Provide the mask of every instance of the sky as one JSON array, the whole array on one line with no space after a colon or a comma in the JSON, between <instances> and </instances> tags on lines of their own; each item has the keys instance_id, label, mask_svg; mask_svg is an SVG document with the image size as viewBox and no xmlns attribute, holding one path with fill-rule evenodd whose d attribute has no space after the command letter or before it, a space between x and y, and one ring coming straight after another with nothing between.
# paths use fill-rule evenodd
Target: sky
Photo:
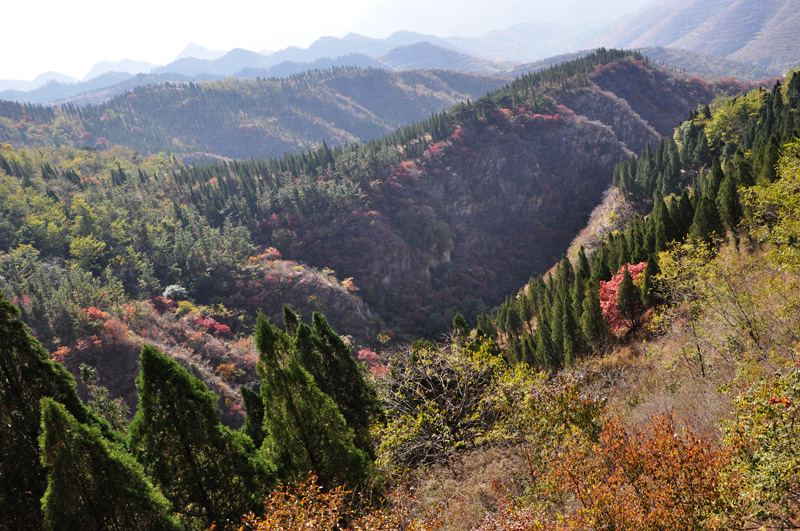
<instances>
[{"instance_id":1,"label":"sky","mask_svg":"<svg viewBox=\"0 0 800 531\"><path fill-rule=\"evenodd\" d=\"M102 0L16 0L4 3L2 11L3 24L0 30L0 79L31 80L39 74L52 71L82 79L96 62L127 59L163 64L170 63L191 41L214 51L241 48L256 51L281 49L291 45L306 47L320 36L343 36L380 0L222 0L136 0L125 2Z\"/></svg>"}]
</instances>

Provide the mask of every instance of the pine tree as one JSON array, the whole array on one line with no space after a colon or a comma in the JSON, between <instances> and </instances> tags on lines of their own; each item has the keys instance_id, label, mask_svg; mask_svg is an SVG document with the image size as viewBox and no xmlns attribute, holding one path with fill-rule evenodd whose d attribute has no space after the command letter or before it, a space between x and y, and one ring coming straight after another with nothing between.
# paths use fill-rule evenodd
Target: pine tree
<instances>
[{"instance_id":1,"label":"pine tree","mask_svg":"<svg viewBox=\"0 0 800 531\"><path fill-rule=\"evenodd\" d=\"M216 398L206 387L204 383L191 375L174 360L150 346L145 346L140 355L141 372L137 380L139 392L139 407L130 428L131 449L186 524L192 526L225 525L228 521L237 522L244 513L258 509L269 488L274 485L274 478L267 463L253 455L252 441L244 435L221 425L215 406Z\"/></svg>"},{"instance_id":2,"label":"pine tree","mask_svg":"<svg viewBox=\"0 0 800 531\"><path fill-rule=\"evenodd\" d=\"M41 400L41 459L48 471L48 488L42 500L45 527L54 530L94 529L126 531L133 529L164 530L177 530L181 528L171 516L169 503L153 486L146 477L142 466L119 445L105 440L97 428L91 428L77 421L63 405L49 398Z\"/></svg>"},{"instance_id":3,"label":"pine tree","mask_svg":"<svg viewBox=\"0 0 800 531\"><path fill-rule=\"evenodd\" d=\"M50 360L47 352L28 332L19 317L19 311L0 293L0 508L0 529L39 529L42 525L41 500L46 488L46 475L39 458L40 400L48 396L63 404L79 421L99 427L106 437L117 438L111 431L110 427L84 406L78 397L74 378L60 365Z\"/></svg>"},{"instance_id":4,"label":"pine tree","mask_svg":"<svg viewBox=\"0 0 800 531\"><path fill-rule=\"evenodd\" d=\"M286 482L304 481L311 471L316 472L321 486L328 488L345 485L350 489L363 491L370 488L374 477L374 472L366 454L355 447L353 431L347 427L333 400L319 389L311 375L298 364L292 339L268 322L261 314L257 322L255 340L260 356L257 368L262 379L261 394L264 405L265 439L260 452L276 465L279 478Z\"/></svg>"}]
</instances>

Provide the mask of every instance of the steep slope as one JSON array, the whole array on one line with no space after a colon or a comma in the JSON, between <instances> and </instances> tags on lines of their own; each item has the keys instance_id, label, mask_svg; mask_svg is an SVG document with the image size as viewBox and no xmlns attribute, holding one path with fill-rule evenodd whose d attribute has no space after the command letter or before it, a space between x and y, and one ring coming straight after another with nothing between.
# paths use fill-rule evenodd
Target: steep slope
<instances>
[{"instance_id":1,"label":"steep slope","mask_svg":"<svg viewBox=\"0 0 800 531\"><path fill-rule=\"evenodd\" d=\"M611 30L596 39L594 45L616 46L630 48L654 46L681 48L703 53L724 57L743 62L754 62L764 66L781 68L785 70L799 63L800 45L795 31L800 21L800 0L679 0L655 3L633 14Z\"/></svg>"}]
</instances>

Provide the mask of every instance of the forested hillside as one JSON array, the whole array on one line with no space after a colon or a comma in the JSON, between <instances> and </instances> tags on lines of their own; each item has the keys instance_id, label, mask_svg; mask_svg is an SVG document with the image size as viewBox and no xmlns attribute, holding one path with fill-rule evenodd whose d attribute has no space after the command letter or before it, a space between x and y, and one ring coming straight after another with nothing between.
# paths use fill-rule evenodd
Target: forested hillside
<instances>
[{"instance_id":1,"label":"forested hillside","mask_svg":"<svg viewBox=\"0 0 800 531\"><path fill-rule=\"evenodd\" d=\"M467 99L480 96L502 85L506 80L493 77L445 71L416 71L393 73L374 69L334 68L311 71L280 79L226 79L213 82L140 86L105 103L80 107L69 105L56 108L0 102L0 141L20 147L49 146L81 147L86 145L101 148L111 145L123 145L142 153L166 152L181 155L186 161L278 156L286 152L298 153L327 141L331 146L375 138Z\"/></svg>"},{"instance_id":2,"label":"forested hillside","mask_svg":"<svg viewBox=\"0 0 800 531\"><path fill-rule=\"evenodd\" d=\"M229 306L251 310L242 300L233 301L236 268L227 263L257 255L253 246L273 247L288 259L336 272L340 279L352 278L362 298L395 330L415 335L437 335L460 308L470 320L498 303L533 272L548 270L584 222L610 181L612 166L659 135L642 118L665 124L673 116L682 116L699 101L708 101L714 88L700 81L676 79L623 52L599 52L576 62L523 78L504 89L370 143L315 151L278 159L189 167L158 157L145 157L116 148L9 153L6 171L53 200L75 207L71 194L103 196L109 218L143 227L138 231L148 237L163 222L185 226L184 207L197 219L189 234L204 222L221 231L239 230L237 244L224 244L226 251L239 253L213 267L174 262L189 251L153 251L146 238L132 246L155 274L148 290L138 294L151 296L170 284L179 284L204 304L217 296ZM59 258L72 252L74 233L55 239L25 221L29 207L21 207L7 235L6 251L24 243ZM76 235L93 238L104 248L85 261L97 274L111 265L120 277L128 245L111 239L108 222ZM152 221L136 213L136 203L158 201L143 208L157 213ZM136 293L141 272L128 274L126 294ZM669 98L657 98L653 86L669 89ZM92 211L104 203L86 197ZM28 111L47 114L48 110L31 106ZM68 209L67 220L82 215ZM559 98L575 108L558 106ZM338 77L328 82L347 84ZM379 105L377 98L363 105Z\"/></svg>"},{"instance_id":3,"label":"forested hillside","mask_svg":"<svg viewBox=\"0 0 800 531\"><path fill-rule=\"evenodd\" d=\"M170 155L138 153L124 147L0 147L0 417L0 495L2 527L148 529L252 528L439 529L687 529L790 528L797 515L797 458L798 239L800 158L800 74L764 90L675 78L631 53L600 50L586 57L518 80L495 92L375 140L274 158L188 166ZM608 187L640 215L610 234L598 234L596 248L558 260Z\"/></svg>"}]
</instances>

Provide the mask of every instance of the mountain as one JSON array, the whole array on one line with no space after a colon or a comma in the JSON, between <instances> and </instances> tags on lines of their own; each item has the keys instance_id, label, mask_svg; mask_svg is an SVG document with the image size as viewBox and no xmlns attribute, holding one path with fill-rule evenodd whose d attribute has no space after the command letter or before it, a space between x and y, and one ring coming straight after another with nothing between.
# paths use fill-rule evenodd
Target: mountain
<instances>
[{"instance_id":1,"label":"mountain","mask_svg":"<svg viewBox=\"0 0 800 531\"><path fill-rule=\"evenodd\" d=\"M191 57L182 58L166 65L153 68L151 72L157 74L175 73L191 77L204 74L223 76L230 76L246 68L264 68L272 65L265 55L239 48L230 51L215 59L207 60Z\"/></svg>"},{"instance_id":2,"label":"mountain","mask_svg":"<svg viewBox=\"0 0 800 531\"><path fill-rule=\"evenodd\" d=\"M709 80L728 77L744 80L754 80L778 77L786 72L782 67L770 66L749 62L744 62L678 48L651 47L638 50L653 60L670 67L675 68L686 74L700 77Z\"/></svg>"},{"instance_id":3,"label":"mountain","mask_svg":"<svg viewBox=\"0 0 800 531\"><path fill-rule=\"evenodd\" d=\"M13 80L0 80L0 92L9 91L19 91L21 92L34 90L49 82L54 81L64 83L73 83L78 82L78 79L51 71L38 75L33 81Z\"/></svg>"},{"instance_id":4,"label":"mountain","mask_svg":"<svg viewBox=\"0 0 800 531\"><path fill-rule=\"evenodd\" d=\"M413 115L424 117L464 96L466 90L479 95L490 85L506 85L506 80L445 71L384 72L375 70L341 69L308 73L281 80L232 80L141 88L97 107L52 109L4 104L0 114L5 117L2 142L17 145L124 145L144 155L165 151L182 154L189 160L247 157L295 149L297 154L246 167L219 165L180 169L182 192L174 191L217 226L228 218L244 223L259 245L275 247L287 258L352 279L371 308L393 328L412 334L436 335L449 318L448 308L462 308L471 319L499 302L534 271L545 271L565 249L609 184L613 165L670 132L697 104L711 101L716 93L733 88L680 77L647 63L641 55L601 50L583 58L524 77L499 90L377 140L364 144L333 145L356 138L373 138ZM329 141L313 152L305 148L325 138Z\"/></svg>"},{"instance_id":5,"label":"mountain","mask_svg":"<svg viewBox=\"0 0 800 531\"><path fill-rule=\"evenodd\" d=\"M113 72L127 73L133 75L141 73L147 73L158 65L151 63L126 59L118 61L102 61L95 64L87 75L83 79L83 81L89 81L101 75Z\"/></svg>"},{"instance_id":6,"label":"mountain","mask_svg":"<svg viewBox=\"0 0 800 531\"><path fill-rule=\"evenodd\" d=\"M740 62L757 63L764 67L779 68L785 71L799 63L800 45L795 35L800 19L800 0L772 0L768 1L748 0L673 0L655 3L631 15L612 29L595 40L593 44L631 48L654 46L686 49L701 53L724 57Z\"/></svg>"},{"instance_id":7,"label":"mountain","mask_svg":"<svg viewBox=\"0 0 800 531\"><path fill-rule=\"evenodd\" d=\"M419 42L410 45L397 47L380 56L380 60L394 70L405 70L431 68L499 75L507 69L503 65L480 59L426 42Z\"/></svg>"},{"instance_id":8,"label":"mountain","mask_svg":"<svg viewBox=\"0 0 800 531\"><path fill-rule=\"evenodd\" d=\"M223 56L226 52L224 51L210 50L200 45L191 42L175 59L177 60L185 58L193 58L205 60L213 60Z\"/></svg>"},{"instance_id":9,"label":"mountain","mask_svg":"<svg viewBox=\"0 0 800 531\"><path fill-rule=\"evenodd\" d=\"M334 145L379 137L402 125L425 118L464 100L478 97L506 83L504 78L445 71L414 71L393 73L381 70L346 67L305 73L282 79L230 79L207 83L191 83L139 86L104 103L81 109L68 105L43 112L41 125L64 119L70 124L69 131L59 128L42 129L42 144L79 146L109 143L124 145L144 153L170 152L195 158L237 158L277 156L287 151L298 153L325 140ZM0 134L2 140L19 146L34 140L34 127L20 128L10 124ZM1 105L0 116L22 116L23 106L6 103Z\"/></svg>"},{"instance_id":10,"label":"mountain","mask_svg":"<svg viewBox=\"0 0 800 531\"><path fill-rule=\"evenodd\" d=\"M128 73L122 72L107 72L87 81L77 82L65 82L53 80L38 88L29 91L9 90L0 92L0 99L42 104L60 100L64 100L79 94L104 89L113 86L117 86L135 77Z\"/></svg>"}]
</instances>

